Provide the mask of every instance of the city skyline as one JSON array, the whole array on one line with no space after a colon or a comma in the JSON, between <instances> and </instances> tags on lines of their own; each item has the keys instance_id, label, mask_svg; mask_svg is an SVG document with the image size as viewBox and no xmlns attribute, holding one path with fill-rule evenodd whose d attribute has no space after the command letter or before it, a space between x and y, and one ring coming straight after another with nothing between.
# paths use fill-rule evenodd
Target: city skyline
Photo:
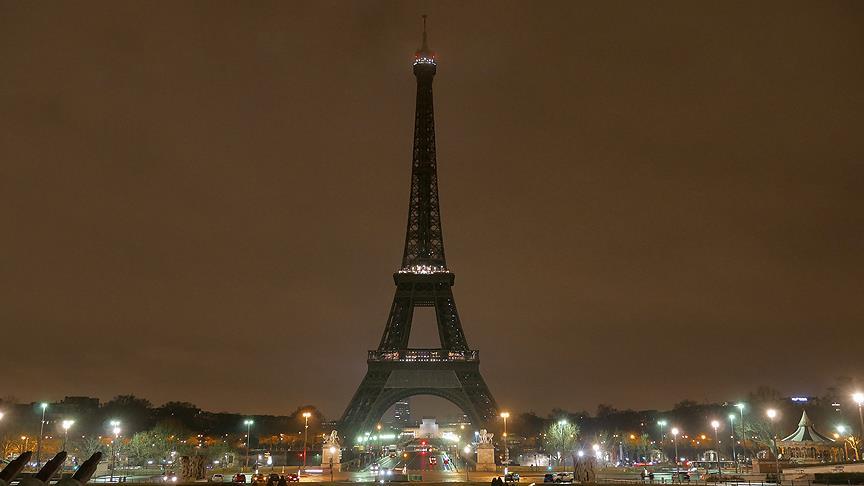
<instances>
[{"instance_id":1,"label":"city skyline","mask_svg":"<svg viewBox=\"0 0 864 486\"><path fill-rule=\"evenodd\" d=\"M414 98L411 62L420 40L419 14L429 13L430 44L439 55L435 107L442 223L466 337L484 355L481 370L500 406L511 410L592 409L603 402L620 408L664 409L681 400L736 400L762 384L788 395L818 396L841 375L860 383L864 277L864 212L858 182L862 181L864 78L856 20L864 19L864 7L854 3L768 2L746 7L682 3L673 11L644 4L421 4L258 4L250 9L213 1L205 9L191 5L7 5L0 24L0 50L9 72L0 82L6 203L0 217L11 222L0 279L0 321L19 343L7 350L8 372L2 394L37 401L72 395L109 397L130 392L160 402L183 399L206 409L277 414L311 402L335 420L363 376L367 350L374 349L384 327L405 229ZM418 316L410 347L437 347L430 315Z\"/></svg>"}]
</instances>

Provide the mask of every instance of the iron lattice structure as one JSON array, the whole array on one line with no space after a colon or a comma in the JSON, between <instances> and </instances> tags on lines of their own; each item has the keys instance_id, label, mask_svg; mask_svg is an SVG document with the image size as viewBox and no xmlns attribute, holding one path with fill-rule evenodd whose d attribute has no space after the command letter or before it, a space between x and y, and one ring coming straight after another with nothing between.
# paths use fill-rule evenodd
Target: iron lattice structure
<instances>
[{"instance_id":1,"label":"iron lattice structure","mask_svg":"<svg viewBox=\"0 0 864 486\"><path fill-rule=\"evenodd\" d=\"M360 433L372 430L388 408L397 402L413 395L433 395L447 399L463 410L474 425L481 426L494 420L497 415L497 406L479 370L479 351L470 349L464 334L452 291L455 277L446 266L439 202L432 83L438 68L434 55L428 48L424 24L423 43L414 60L413 71L417 80L416 108L410 198L405 244L401 267L394 275L396 291L382 338L377 350L369 351L367 373L340 420L340 432L352 442ZM441 348L436 349L408 349L414 309L418 307L434 307Z\"/></svg>"}]
</instances>

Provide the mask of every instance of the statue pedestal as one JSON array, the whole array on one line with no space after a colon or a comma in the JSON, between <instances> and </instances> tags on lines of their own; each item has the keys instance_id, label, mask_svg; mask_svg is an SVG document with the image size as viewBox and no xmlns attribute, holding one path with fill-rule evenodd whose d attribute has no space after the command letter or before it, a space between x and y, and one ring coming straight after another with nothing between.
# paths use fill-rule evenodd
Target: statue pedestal
<instances>
[{"instance_id":1,"label":"statue pedestal","mask_svg":"<svg viewBox=\"0 0 864 486\"><path fill-rule=\"evenodd\" d=\"M327 474L329 470L332 466L332 472L341 472L341 448L337 446L332 446L325 444L322 450L322 460L321 465Z\"/></svg>"},{"instance_id":2,"label":"statue pedestal","mask_svg":"<svg viewBox=\"0 0 864 486\"><path fill-rule=\"evenodd\" d=\"M495 450L493 444L481 444L477 446L477 459L476 470L486 472L494 472L497 470L495 462Z\"/></svg>"}]
</instances>

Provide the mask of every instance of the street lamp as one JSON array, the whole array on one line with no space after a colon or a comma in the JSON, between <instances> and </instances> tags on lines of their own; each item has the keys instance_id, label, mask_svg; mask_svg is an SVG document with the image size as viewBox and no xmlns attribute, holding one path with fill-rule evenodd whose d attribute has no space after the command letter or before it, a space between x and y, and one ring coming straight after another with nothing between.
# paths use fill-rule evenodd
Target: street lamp
<instances>
[{"instance_id":1,"label":"street lamp","mask_svg":"<svg viewBox=\"0 0 864 486\"><path fill-rule=\"evenodd\" d=\"M381 440L381 434L382 426L379 422L376 426L377 435L376 436L376 440L378 447L378 452L379 456L383 456L383 448Z\"/></svg>"},{"instance_id":2,"label":"street lamp","mask_svg":"<svg viewBox=\"0 0 864 486\"><path fill-rule=\"evenodd\" d=\"M844 461L848 461L848 441L842 436L845 434L846 428L844 425L839 425L836 427L837 431L834 435L835 439L843 438L844 448Z\"/></svg>"},{"instance_id":3,"label":"street lamp","mask_svg":"<svg viewBox=\"0 0 864 486\"><path fill-rule=\"evenodd\" d=\"M249 459L250 451L251 426L254 424L254 420L250 419L244 420L244 424L247 428L247 432L246 437L247 438L246 445L246 451L247 451L245 463L245 467L244 469L248 468Z\"/></svg>"},{"instance_id":4,"label":"street lamp","mask_svg":"<svg viewBox=\"0 0 864 486\"><path fill-rule=\"evenodd\" d=\"M117 448L117 444L121 431L120 424L121 422L117 420L113 420L109 422L112 427L112 433L114 434L114 438L111 443L112 445L112 458L111 465L110 480L113 482L114 477L116 469L116 461L118 453Z\"/></svg>"},{"instance_id":5,"label":"street lamp","mask_svg":"<svg viewBox=\"0 0 864 486\"><path fill-rule=\"evenodd\" d=\"M674 427L670 430L673 435L673 439L675 455L676 478L680 480L680 476L678 468L678 462L679 460L677 442L677 437L679 433L679 429L676 427Z\"/></svg>"},{"instance_id":6,"label":"street lamp","mask_svg":"<svg viewBox=\"0 0 864 486\"><path fill-rule=\"evenodd\" d=\"M864 414L862 414L862 404L864 404L864 393L860 392L857 392L852 395L853 400L855 401L858 406L860 426L860 430L859 433L864 441ZM860 442L859 444L859 451L860 449Z\"/></svg>"},{"instance_id":7,"label":"street lamp","mask_svg":"<svg viewBox=\"0 0 864 486\"><path fill-rule=\"evenodd\" d=\"M729 414L728 416L730 423L732 444L733 460L735 461L736 473L740 472L739 471L739 466L737 457L736 444L735 430L734 426L735 414Z\"/></svg>"},{"instance_id":8,"label":"street lamp","mask_svg":"<svg viewBox=\"0 0 864 486\"><path fill-rule=\"evenodd\" d=\"M464 454L465 452L464 460L466 476L466 482L469 482L469 471L468 456L471 452L471 448L469 444L464 447Z\"/></svg>"},{"instance_id":9,"label":"street lamp","mask_svg":"<svg viewBox=\"0 0 864 486\"><path fill-rule=\"evenodd\" d=\"M37 439L37 463L36 468L39 469L41 464L41 453L43 434L44 433L45 415L46 410L48 407L48 403L43 402L40 405L42 412L40 428L40 433Z\"/></svg>"},{"instance_id":10,"label":"street lamp","mask_svg":"<svg viewBox=\"0 0 864 486\"><path fill-rule=\"evenodd\" d=\"M566 419L561 419L558 421L559 429L560 442L559 459L559 466L563 461L563 471L566 472L566 462L562 453L564 448L565 441L564 432L565 434L563 427L569 423Z\"/></svg>"},{"instance_id":11,"label":"street lamp","mask_svg":"<svg viewBox=\"0 0 864 486\"><path fill-rule=\"evenodd\" d=\"M331 484L333 481L333 464L334 460L333 458L336 451L336 447L334 446L330 446L329 450L330 454L329 463L330 472L331 480Z\"/></svg>"},{"instance_id":12,"label":"street lamp","mask_svg":"<svg viewBox=\"0 0 864 486\"><path fill-rule=\"evenodd\" d=\"M64 431L64 437L63 446L62 450L66 451L67 445L68 435L68 431L75 422L74 420L63 420L62 423L62 427Z\"/></svg>"},{"instance_id":13,"label":"street lamp","mask_svg":"<svg viewBox=\"0 0 864 486\"><path fill-rule=\"evenodd\" d=\"M716 448L715 455L716 453L718 472L718 476L722 478L722 471L720 461L720 443L719 438L718 431L720 424L718 420L712 420L711 425L714 430L715 436L715 442Z\"/></svg>"},{"instance_id":14,"label":"street lamp","mask_svg":"<svg viewBox=\"0 0 864 486\"><path fill-rule=\"evenodd\" d=\"M303 469L305 473L306 463L307 450L308 430L308 421L311 416L311 412L304 412L302 415L304 419L304 441L303 464Z\"/></svg>"},{"instance_id":15,"label":"street lamp","mask_svg":"<svg viewBox=\"0 0 864 486\"><path fill-rule=\"evenodd\" d=\"M75 422L74 420L70 420L66 419L68 420L63 420L61 424L64 431L64 437L62 451L66 451L67 447L68 435L68 431ZM64 467L66 461L64 459Z\"/></svg>"},{"instance_id":16,"label":"street lamp","mask_svg":"<svg viewBox=\"0 0 864 486\"><path fill-rule=\"evenodd\" d=\"M777 483L781 485L781 474L779 466L779 448L777 442L777 438L774 421L777 416L777 411L774 409L769 409L765 412L771 421L772 427L771 426L775 450L775 466L777 477Z\"/></svg>"},{"instance_id":17,"label":"street lamp","mask_svg":"<svg viewBox=\"0 0 864 486\"><path fill-rule=\"evenodd\" d=\"M744 417L743 413L744 411L745 405L743 402L735 405L739 410L740 418L740 435L742 438L742 451L745 451L746 443L746 433L744 427Z\"/></svg>"},{"instance_id":18,"label":"street lamp","mask_svg":"<svg viewBox=\"0 0 864 486\"><path fill-rule=\"evenodd\" d=\"M666 436L663 434L663 430L666 425L667 425L667 421L665 420L658 420L657 423L660 428L661 436L661 445Z\"/></svg>"},{"instance_id":19,"label":"street lamp","mask_svg":"<svg viewBox=\"0 0 864 486\"><path fill-rule=\"evenodd\" d=\"M503 439L504 443L504 459L505 463L509 464L509 452L507 432L507 420L510 416L509 412L501 412L499 416L503 419L504 425Z\"/></svg>"}]
</instances>

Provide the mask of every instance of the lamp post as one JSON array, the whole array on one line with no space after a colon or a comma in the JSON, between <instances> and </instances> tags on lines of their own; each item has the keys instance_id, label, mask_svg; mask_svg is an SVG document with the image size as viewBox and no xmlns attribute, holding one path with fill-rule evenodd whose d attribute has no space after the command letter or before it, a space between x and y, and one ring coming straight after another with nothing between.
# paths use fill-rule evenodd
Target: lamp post
<instances>
[{"instance_id":1,"label":"lamp post","mask_svg":"<svg viewBox=\"0 0 864 486\"><path fill-rule=\"evenodd\" d=\"M864 440L864 413L862 413L862 405L864 405L864 393L860 392L853 393L853 399L858 406L860 426L859 432L859 436ZM859 452L861 447L861 442L859 442Z\"/></svg>"},{"instance_id":2,"label":"lamp post","mask_svg":"<svg viewBox=\"0 0 864 486\"><path fill-rule=\"evenodd\" d=\"M746 450L746 435L744 427L744 417L743 413L745 406L744 402L734 405L739 409L740 419L740 435L742 439L742 452ZM746 458L746 454L745 455Z\"/></svg>"},{"instance_id":3,"label":"lamp post","mask_svg":"<svg viewBox=\"0 0 864 486\"><path fill-rule=\"evenodd\" d=\"M68 431L75 422L74 420L70 420L66 419L68 420L63 420L61 424L64 431L64 435L62 451L66 451L67 447L68 435ZM64 458L64 460L63 467L65 467L66 462ZM62 466L61 468L61 477L62 475Z\"/></svg>"},{"instance_id":4,"label":"lamp post","mask_svg":"<svg viewBox=\"0 0 864 486\"><path fill-rule=\"evenodd\" d=\"M116 467L116 461L118 453L117 444L121 430L119 426L120 426L120 421L116 420L113 420L109 422L112 427L112 433L114 434L114 438L111 443L112 445L112 459L110 469L110 481L114 482L113 481L115 475Z\"/></svg>"},{"instance_id":5,"label":"lamp post","mask_svg":"<svg viewBox=\"0 0 864 486\"><path fill-rule=\"evenodd\" d=\"M470 445L466 445L464 449L465 454L464 459L465 463L464 461L466 476L466 482L469 482L469 471L468 456L471 452L471 448Z\"/></svg>"},{"instance_id":6,"label":"lamp post","mask_svg":"<svg viewBox=\"0 0 864 486\"><path fill-rule=\"evenodd\" d=\"M720 424L718 420L713 420L711 423L712 428L714 429L716 450L715 452L717 461L718 472L718 476L722 479L722 472L720 460L720 443L719 438L718 431Z\"/></svg>"},{"instance_id":7,"label":"lamp post","mask_svg":"<svg viewBox=\"0 0 864 486\"><path fill-rule=\"evenodd\" d=\"M770 418L772 426L771 429L772 429L771 434L772 433L775 450L775 466L777 477L777 483L782 484L780 468L779 467L779 448L777 442L777 438L774 421L777 416L777 411L774 409L768 409L765 414Z\"/></svg>"},{"instance_id":8,"label":"lamp post","mask_svg":"<svg viewBox=\"0 0 864 486\"><path fill-rule=\"evenodd\" d=\"M835 439L839 439L843 438L844 448L844 462L848 462L848 442L842 436L845 432L846 426L840 425L836 427L837 431L834 435Z\"/></svg>"},{"instance_id":9,"label":"lamp post","mask_svg":"<svg viewBox=\"0 0 864 486\"><path fill-rule=\"evenodd\" d=\"M254 420L250 419L244 420L244 424L247 428L246 441L246 457L244 470L248 468L249 464L250 449L251 427L254 423Z\"/></svg>"},{"instance_id":10,"label":"lamp post","mask_svg":"<svg viewBox=\"0 0 864 486\"><path fill-rule=\"evenodd\" d=\"M45 418L45 414L48 404L44 402L40 404L41 411L41 415L40 432L37 438L37 463L36 467L38 470L41 466L41 452L43 435L44 431Z\"/></svg>"},{"instance_id":11,"label":"lamp post","mask_svg":"<svg viewBox=\"0 0 864 486\"><path fill-rule=\"evenodd\" d=\"M564 426L568 424L568 421L565 419L558 420L560 441L559 456L559 466L563 461L563 471L566 472L566 461L564 458L563 451L565 443L564 430Z\"/></svg>"},{"instance_id":12,"label":"lamp post","mask_svg":"<svg viewBox=\"0 0 864 486\"><path fill-rule=\"evenodd\" d=\"M661 444L665 438L663 431L664 428L667 424L666 420L658 420L657 423L660 429L661 436L660 440Z\"/></svg>"},{"instance_id":13,"label":"lamp post","mask_svg":"<svg viewBox=\"0 0 864 486\"><path fill-rule=\"evenodd\" d=\"M503 434L504 450L504 462L509 465L509 452L507 430L507 420L510 416L509 412L501 412L500 416L503 420L504 430Z\"/></svg>"},{"instance_id":14,"label":"lamp post","mask_svg":"<svg viewBox=\"0 0 864 486\"><path fill-rule=\"evenodd\" d=\"M735 430L734 426L735 414L729 414L728 417L730 422L730 426L732 434L731 436L732 444L733 460L735 461L736 473L740 472L739 471L739 466L737 457L736 444Z\"/></svg>"},{"instance_id":15,"label":"lamp post","mask_svg":"<svg viewBox=\"0 0 864 486\"><path fill-rule=\"evenodd\" d=\"M21 436L21 440L23 441L23 447L21 451L22 455L27 449L28 443L29 438L26 436Z\"/></svg>"},{"instance_id":16,"label":"lamp post","mask_svg":"<svg viewBox=\"0 0 864 486\"><path fill-rule=\"evenodd\" d=\"M304 412L302 415L304 419L304 441L303 464L303 469L305 473L306 463L307 450L308 432L308 421L311 416L311 412Z\"/></svg>"},{"instance_id":17,"label":"lamp post","mask_svg":"<svg viewBox=\"0 0 864 486\"><path fill-rule=\"evenodd\" d=\"M64 438L62 450L66 452L68 437L68 431L75 422L74 420L63 420L62 423L62 427L64 431Z\"/></svg>"},{"instance_id":18,"label":"lamp post","mask_svg":"<svg viewBox=\"0 0 864 486\"><path fill-rule=\"evenodd\" d=\"M376 440L378 447L378 452L379 456L383 456L383 449L381 439L381 434L382 426L380 423L376 425L376 432L377 430Z\"/></svg>"},{"instance_id":19,"label":"lamp post","mask_svg":"<svg viewBox=\"0 0 864 486\"><path fill-rule=\"evenodd\" d=\"M677 442L677 437L679 433L679 429L676 427L671 428L671 432L673 435L673 439L675 455L675 478L680 480L680 476L678 468L678 462L679 460Z\"/></svg>"},{"instance_id":20,"label":"lamp post","mask_svg":"<svg viewBox=\"0 0 864 486\"><path fill-rule=\"evenodd\" d=\"M332 484L333 480L333 473L334 475L333 468L333 457L336 451L336 447L334 446L330 446L329 450L330 454L329 462L331 481Z\"/></svg>"}]
</instances>

